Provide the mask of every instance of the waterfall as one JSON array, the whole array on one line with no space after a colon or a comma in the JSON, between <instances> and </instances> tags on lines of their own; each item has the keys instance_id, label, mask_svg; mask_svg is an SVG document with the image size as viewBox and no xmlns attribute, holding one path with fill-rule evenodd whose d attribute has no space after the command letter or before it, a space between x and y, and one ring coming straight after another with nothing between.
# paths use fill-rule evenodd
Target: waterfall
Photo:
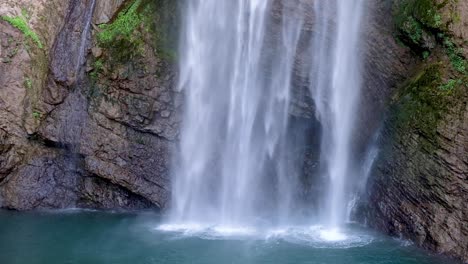
<instances>
[{"instance_id":1,"label":"waterfall","mask_svg":"<svg viewBox=\"0 0 468 264\"><path fill-rule=\"evenodd\" d=\"M291 224L296 195L299 191L297 175L287 162L289 106L296 59L303 34L304 6L306 1L224 0L185 1L183 28L181 40L179 88L186 95L184 112L179 145L173 160L173 179L172 206L170 216L171 223L182 224L237 226L254 225L267 219L269 224ZM315 102L317 118L322 125L321 162L329 181L323 220L331 231L346 221L349 196L346 179L351 173L352 137L361 83L359 68L359 35L363 0L341 0L329 1L315 0L313 5L315 21L310 47L311 58L309 67L310 91ZM280 17L272 15L272 6L282 4Z\"/></svg>"},{"instance_id":2,"label":"waterfall","mask_svg":"<svg viewBox=\"0 0 468 264\"><path fill-rule=\"evenodd\" d=\"M176 222L191 222L224 225L239 225L252 223L263 214L279 221L288 217L295 178L288 173L284 155L286 144L285 140L288 120L291 74L301 29L301 19L292 17L282 19L280 37L270 52L266 51L266 33L271 1L259 0L206 0L202 1L186 1L184 28L181 43L180 89L185 90L186 98L179 148L174 159L174 176L171 221Z\"/></svg>"},{"instance_id":3,"label":"waterfall","mask_svg":"<svg viewBox=\"0 0 468 264\"><path fill-rule=\"evenodd\" d=\"M68 48L70 50L64 49L66 53L62 55L74 63L72 69L69 69L73 77L73 81L69 87L71 91L63 104L67 110L63 111L64 115L63 120L61 125L62 129L60 141L68 151L73 160L70 165L76 169L78 156L83 128L85 125L87 113L87 101L84 89L85 85L83 83L84 71L83 67L86 60L86 56L91 35L91 25L96 3L96 0L89 0L85 1L80 1L72 2L68 16L82 17L79 21L69 20L59 36L60 45ZM73 27L78 32L68 32L71 30L67 27ZM77 34L76 38L70 38L68 34ZM74 39L79 41L73 44Z\"/></svg>"},{"instance_id":4,"label":"waterfall","mask_svg":"<svg viewBox=\"0 0 468 264\"><path fill-rule=\"evenodd\" d=\"M75 75L78 79L79 72L85 61L86 56L85 52L86 52L87 43L89 38L90 30L94 13L96 2L96 0L91 0L88 4L85 9L84 20L84 25L83 30L81 34L81 37L79 46L78 57L76 61L75 71L76 71Z\"/></svg>"},{"instance_id":5,"label":"waterfall","mask_svg":"<svg viewBox=\"0 0 468 264\"><path fill-rule=\"evenodd\" d=\"M317 117L321 121L323 132L321 152L322 165L329 180L328 195L326 196L325 213L322 217L329 228L335 229L345 222L349 195L347 179L353 174L352 157L352 138L354 131L360 92L361 81L359 52L361 21L363 10L363 0L337 0L335 1L315 1L315 9L316 25L318 29L314 36L312 55L313 59L313 69L311 73L311 80L315 80L311 90L315 101Z\"/></svg>"}]
</instances>

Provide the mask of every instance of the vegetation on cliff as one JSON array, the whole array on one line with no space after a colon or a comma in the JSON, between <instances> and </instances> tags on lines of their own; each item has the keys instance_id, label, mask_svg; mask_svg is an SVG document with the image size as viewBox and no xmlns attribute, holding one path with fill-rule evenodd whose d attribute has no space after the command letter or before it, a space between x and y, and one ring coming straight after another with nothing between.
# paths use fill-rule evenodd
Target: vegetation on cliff
<instances>
[{"instance_id":1,"label":"vegetation on cliff","mask_svg":"<svg viewBox=\"0 0 468 264\"><path fill-rule=\"evenodd\" d=\"M411 49L424 58L428 57L437 44L443 47L454 68L461 73L466 73L467 62L463 56L461 50L454 44L453 37L449 30L449 26L454 23L458 23L460 19L460 15L457 11L456 6L459 0L446 0L442 1L432 0L401 0L396 2L394 7L396 28L397 28L397 38L403 43L411 48Z\"/></svg>"},{"instance_id":2,"label":"vegetation on cliff","mask_svg":"<svg viewBox=\"0 0 468 264\"><path fill-rule=\"evenodd\" d=\"M155 50L162 58L170 60L175 59L175 52L173 48L175 46L174 35L169 33L166 27L167 23L162 23L163 12L174 13L174 4L169 5L163 0L156 1L140 0L135 0L129 2L110 23L99 25L101 31L97 34L97 39L100 46L109 50L111 54L110 58L115 62L124 62L136 57L142 56L144 52L143 47L145 40L151 44Z\"/></svg>"},{"instance_id":3,"label":"vegetation on cliff","mask_svg":"<svg viewBox=\"0 0 468 264\"><path fill-rule=\"evenodd\" d=\"M9 23L14 27L21 31L25 36L25 37L30 39L31 40L42 50L43 46L38 36L30 27L25 17L23 16L17 16L13 17L7 16L1 16L0 18L5 21Z\"/></svg>"},{"instance_id":4,"label":"vegetation on cliff","mask_svg":"<svg viewBox=\"0 0 468 264\"><path fill-rule=\"evenodd\" d=\"M399 102L394 107L395 118L397 129L409 132L415 132L423 136L430 141L434 141L436 137L436 133L437 125L443 116L443 114L449 105L453 95L457 92L460 83L459 81L450 79L446 83L443 81L444 69L442 63L435 63L425 67L414 78L410 80L408 84L403 87L398 95Z\"/></svg>"},{"instance_id":5,"label":"vegetation on cliff","mask_svg":"<svg viewBox=\"0 0 468 264\"><path fill-rule=\"evenodd\" d=\"M396 38L425 60L419 72L400 89L393 107L392 111L397 129L405 131L405 134L413 132L421 135L434 145L437 145L437 128L440 120L442 120L449 106L456 101L456 94L465 90L468 83L467 69L468 63L463 56L462 50L455 43L454 38L449 29L450 24L458 22L459 18L456 7L458 0L446 0L442 1L432 0L401 0L395 2L394 11L397 33Z\"/></svg>"},{"instance_id":6,"label":"vegetation on cliff","mask_svg":"<svg viewBox=\"0 0 468 264\"><path fill-rule=\"evenodd\" d=\"M88 94L98 102L102 99L115 103L116 98L109 95L109 88L116 78L125 79L131 76L140 76L153 74L153 67L162 63L167 65L163 67L157 66L158 72L157 76L164 74L159 72L165 69L176 60L177 34L178 30L177 17L177 4L172 1L164 0L131 0L125 2L109 23L101 24L95 36L95 47L99 52L93 52L92 70L89 74L92 84Z\"/></svg>"},{"instance_id":7,"label":"vegetation on cliff","mask_svg":"<svg viewBox=\"0 0 468 264\"><path fill-rule=\"evenodd\" d=\"M128 60L137 55L140 47L142 45L143 39L139 30L137 30L143 22L143 15L141 14L140 7L143 0L136 0L119 13L116 19L112 23L100 25L101 31L96 35L100 46L111 50L113 54L112 58L121 61Z\"/></svg>"}]
</instances>

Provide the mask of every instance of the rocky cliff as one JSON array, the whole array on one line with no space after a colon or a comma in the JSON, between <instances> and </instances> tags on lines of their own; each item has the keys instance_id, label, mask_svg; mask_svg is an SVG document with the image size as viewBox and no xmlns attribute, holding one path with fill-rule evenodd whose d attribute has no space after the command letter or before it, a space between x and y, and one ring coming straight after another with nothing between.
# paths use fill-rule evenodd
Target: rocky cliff
<instances>
[{"instance_id":1,"label":"rocky cliff","mask_svg":"<svg viewBox=\"0 0 468 264\"><path fill-rule=\"evenodd\" d=\"M18 209L81 207L104 208L136 208L150 206L164 207L169 197L169 152L177 138L182 96L175 89L175 72L177 25L177 9L174 1L118 0L113 1L93 0L82 1L68 1L26 2L16 1L2 6L1 13L2 51L2 84L0 92L2 122L0 172L0 194L2 207ZM368 134L375 130L374 122L364 120L378 120L392 87L401 80L411 60L408 50L400 47L390 36L391 25L382 15L390 12L388 4L370 3L369 8L377 21L366 28L366 45L363 54L367 59L365 73L366 101L374 103L368 107L375 111L364 111L361 120L371 127ZM308 89L312 81L304 73L312 54L308 53L314 26L313 1L275 1L272 16L269 41L274 42L280 25L282 12L291 12L301 2L306 19L295 69L291 130L309 131L310 135L317 135L317 123ZM298 160L305 159L303 171L308 185L303 191L313 193L314 173L317 161L318 137L310 136L306 151L299 151ZM387 57L378 59L383 48L391 52ZM53 8L62 16L48 16L47 12ZM361 141L365 142L368 136L363 136Z\"/></svg>"},{"instance_id":2,"label":"rocky cliff","mask_svg":"<svg viewBox=\"0 0 468 264\"><path fill-rule=\"evenodd\" d=\"M73 0L69 1L12 1L0 6L1 61L0 71L0 207L24 210L43 208L89 207L94 208L130 208L163 207L168 199L169 182L168 175L169 160L168 154L177 135L178 116L174 86L173 53L168 47L172 37L167 30L157 24L169 24L175 13L173 5L160 1L86 1ZM60 15L50 17L51 10Z\"/></svg>"},{"instance_id":3,"label":"rocky cliff","mask_svg":"<svg viewBox=\"0 0 468 264\"><path fill-rule=\"evenodd\" d=\"M466 1L415 1L403 0L394 2L395 38L412 51L414 57L420 57L419 62L410 68L408 79L400 84L392 99L380 137L381 150L367 188L367 204L362 207L361 216L369 224L394 235L410 239L422 247L441 253L456 257L468 262L468 211L466 207L468 200L468 80L467 69L468 6Z\"/></svg>"}]
</instances>

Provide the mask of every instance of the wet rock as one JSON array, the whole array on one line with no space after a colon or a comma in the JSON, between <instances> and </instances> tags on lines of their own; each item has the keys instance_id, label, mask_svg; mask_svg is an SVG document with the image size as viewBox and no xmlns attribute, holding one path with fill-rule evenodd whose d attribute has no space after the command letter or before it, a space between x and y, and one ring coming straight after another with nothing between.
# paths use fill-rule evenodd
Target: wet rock
<instances>
[{"instance_id":1,"label":"wet rock","mask_svg":"<svg viewBox=\"0 0 468 264\"><path fill-rule=\"evenodd\" d=\"M84 62L84 58L88 49L86 44L83 48L82 43L86 41L89 37L87 32L84 32L87 28L88 19L86 11L89 10L93 0L77 1L79 0L71 0L70 2L69 11L62 29L58 35L51 52L52 56L50 63L50 70L55 82L70 87L74 84L78 77L79 70Z\"/></svg>"},{"instance_id":2,"label":"wet rock","mask_svg":"<svg viewBox=\"0 0 468 264\"><path fill-rule=\"evenodd\" d=\"M118 208L125 209L145 209L154 207L153 203L131 192L100 177L83 177L82 179L83 183L82 196L78 202L79 206L87 208L91 208L114 209Z\"/></svg>"},{"instance_id":3,"label":"wet rock","mask_svg":"<svg viewBox=\"0 0 468 264\"><path fill-rule=\"evenodd\" d=\"M133 209L165 206L169 197L168 186L169 151L173 143L162 137L170 137L166 131L176 134L178 120L168 116L158 131L152 129L153 123L163 110L175 112L171 98L158 102L158 96L168 89L172 90L174 74L171 66L158 58L153 47L149 44L143 48L145 61L126 61L114 69L108 64L100 73L99 80L103 80L99 98L92 91L94 83L86 78L78 79L91 43L87 36L84 50L79 47L83 35L85 11L91 2L70 0L35 3L37 8L69 3L68 12L62 7L63 14L56 16L55 24L45 26L36 20L35 27L43 29L45 35L51 36L40 56L26 51L21 42L25 41L20 33L5 21L0 21L1 46L0 55L8 62L0 64L0 156L0 207L22 210L41 208L87 207L108 209L123 208ZM95 16L103 20L102 11L113 18L124 1L98 1ZM92 59L101 58L108 52L95 44L91 49ZM96 67L91 67L87 74L92 74ZM35 63L41 63L41 69L35 68ZM19 0L18 11L23 2Z\"/></svg>"},{"instance_id":4,"label":"wet rock","mask_svg":"<svg viewBox=\"0 0 468 264\"><path fill-rule=\"evenodd\" d=\"M102 24L110 22L110 21L115 15L125 2L130 2L127 0L97 0L96 3L96 9L94 14L93 23L96 24Z\"/></svg>"},{"instance_id":5,"label":"wet rock","mask_svg":"<svg viewBox=\"0 0 468 264\"><path fill-rule=\"evenodd\" d=\"M42 157L31 160L28 164L22 165L9 175L7 180L3 185L1 194L3 207L21 210L28 210L42 208L63 208L74 207L77 198L75 188L77 188L75 181L78 176L74 171L67 169L67 160L60 162L52 155L43 153Z\"/></svg>"},{"instance_id":6,"label":"wet rock","mask_svg":"<svg viewBox=\"0 0 468 264\"><path fill-rule=\"evenodd\" d=\"M468 217L468 212L464 205L468 200L468 109L467 76L465 72L455 69L443 43L435 43L435 36L423 37L419 48L433 48L431 57L423 61L417 60L409 66L409 75L405 81L400 81L400 86L394 93L390 108L386 115L380 142L381 150L368 186L365 201L360 210L361 220L372 226L394 235L411 239L418 245L433 251L449 255L468 263ZM450 23L447 29L440 29L453 38L453 43L464 43L467 37L462 34L468 29L468 25L465 21L452 22L453 14L457 13L464 17L468 11L466 3L453 2L440 9L442 25ZM444 85L450 82L454 84L444 92Z\"/></svg>"},{"instance_id":7,"label":"wet rock","mask_svg":"<svg viewBox=\"0 0 468 264\"><path fill-rule=\"evenodd\" d=\"M443 119L437 127L437 135L435 141L426 135L400 129L389 119L382 136L382 152L378 160L368 188L368 203L363 211L363 217L367 219L369 224L394 235L411 239L421 246L431 250L460 258L468 262L468 212L465 205L468 200L468 109L466 103L468 99L468 94L465 87L462 95L451 106L449 112L445 113Z\"/></svg>"}]
</instances>

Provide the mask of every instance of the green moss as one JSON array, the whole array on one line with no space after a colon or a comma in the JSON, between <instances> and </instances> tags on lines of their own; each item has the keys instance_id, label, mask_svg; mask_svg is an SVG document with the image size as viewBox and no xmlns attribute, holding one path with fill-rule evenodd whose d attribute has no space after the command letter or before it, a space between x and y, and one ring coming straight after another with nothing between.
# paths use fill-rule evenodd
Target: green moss
<instances>
[{"instance_id":1,"label":"green moss","mask_svg":"<svg viewBox=\"0 0 468 264\"><path fill-rule=\"evenodd\" d=\"M420 55L423 59L427 59L430 54L430 48L425 42L429 39L433 39L437 41L439 45L443 47L451 62L453 68L458 72L466 74L466 70L468 66L468 62L463 58L462 53L453 42L452 37L448 36L448 27L450 23L456 23L457 14L454 5L459 0L445 0L441 2L434 0L400 0L395 2L395 21L398 32L397 39L407 45L416 53ZM451 12L449 21L445 24L443 22L441 10L450 4Z\"/></svg>"},{"instance_id":2,"label":"green moss","mask_svg":"<svg viewBox=\"0 0 468 264\"><path fill-rule=\"evenodd\" d=\"M446 0L442 1L436 0L396 0L394 6L394 11L395 23L398 34L397 38L401 40L404 44L408 46L421 55L421 52L426 51L431 48L426 42L430 39L434 39L437 35L448 31L448 28L451 23L456 23L456 8L454 8L458 0ZM443 11L445 15L447 9L451 12L444 20Z\"/></svg>"},{"instance_id":3,"label":"green moss","mask_svg":"<svg viewBox=\"0 0 468 264\"><path fill-rule=\"evenodd\" d=\"M32 80L28 77L26 77L24 81L24 86L27 90L31 90L32 88Z\"/></svg>"},{"instance_id":4,"label":"green moss","mask_svg":"<svg viewBox=\"0 0 468 264\"><path fill-rule=\"evenodd\" d=\"M115 74L120 78L124 79L127 76L133 76L135 72L142 73L148 73L146 61L141 59L145 56L156 57L166 62L172 62L176 60L177 54L174 47L177 47L178 25L177 5L176 1L168 0L133 0L125 2L126 4L113 19L107 24L98 25L100 29L96 35L96 39L97 43L103 52L101 58L94 58L93 69L89 74L91 82L91 86L88 96L96 103L103 99L107 101L112 101L111 96L107 96L108 89L112 81L108 77ZM163 71L168 69L168 67L156 67Z\"/></svg>"},{"instance_id":5,"label":"green moss","mask_svg":"<svg viewBox=\"0 0 468 264\"><path fill-rule=\"evenodd\" d=\"M443 45L447 55L449 58L454 69L459 72L462 73L466 74L466 70L468 65L468 62L464 59L462 55L462 51L459 49L457 47L452 40L448 37L443 36Z\"/></svg>"},{"instance_id":6,"label":"green moss","mask_svg":"<svg viewBox=\"0 0 468 264\"><path fill-rule=\"evenodd\" d=\"M446 83L440 86L439 85L439 90L440 89L444 91L449 91L453 90L457 87L463 84L463 81L460 79L449 79Z\"/></svg>"},{"instance_id":7,"label":"green moss","mask_svg":"<svg viewBox=\"0 0 468 264\"><path fill-rule=\"evenodd\" d=\"M98 34L97 38L99 45L109 51L109 60L114 63L125 63L132 59L143 56L145 50L144 46L145 42L152 46L160 58L169 61L174 61L177 55L174 49L176 45L174 39L177 34L176 25L177 18L176 15L177 10L176 5L173 1L163 0L133 0L124 8L119 13L115 19L108 24L104 24L99 26L101 30Z\"/></svg>"},{"instance_id":8,"label":"green moss","mask_svg":"<svg viewBox=\"0 0 468 264\"><path fill-rule=\"evenodd\" d=\"M97 39L101 47L109 49L112 54L112 59L122 62L126 61L138 55L141 55L141 45L143 44L143 40L139 28L142 25L144 16L141 11L142 0L135 0L120 12L115 20L108 24L103 24L99 26L101 30L97 35Z\"/></svg>"},{"instance_id":9,"label":"green moss","mask_svg":"<svg viewBox=\"0 0 468 264\"><path fill-rule=\"evenodd\" d=\"M1 19L8 22L9 23L14 27L21 31L25 36L26 37L30 39L37 44L37 46L42 50L43 46L37 34L29 27L28 23L24 17L20 16L13 17L5 16L1 16Z\"/></svg>"},{"instance_id":10,"label":"green moss","mask_svg":"<svg viewBox=\"0 0 468 264\"><path fill-rule=\"evenodd\" d=\"M109 24L103 24L99 26L102 30L97 36L98 40L101 44L108 45L112 44L112 42L119 38L123 38L132 39L134 32L141 23L142 21L141 15L139 14L138 9L142 1L143 0L136 0L124 10L118 14L117 18L113 22Z\"/></svg>"},{"instance_id":11,"label":"green moss","mask_svg":"<svg viewBox=\"0 0 468 264\"><path fill-rule=\"evenodd\" d=\"M34 119L39 120L42 116L42 114L41 113L37 111L33 111L32 115Z\"/></svg>"},{"instance_id":12,"label":"green moss","mask_svg":"<svg viewBox=\"0 0 468 264\"><path fill-rule=\"evenodd\" d=\"M442 64L437 63L427 67L406 86L402 90L399 95L399 100L394 106L394 117L398 128L406 133L415 132L422 135L430 141L435 139L437 126L447 108L451 98L459 81L453 81L443 84L442 75Z\"/></svg>"},{"instance_id":13,"label":"green moss","mask_svg":"<svg viewBox=\"0 0 468 264\"><path fill-rule=\"evenodd\" d=\"M438 30L442 25L442 17L439 13L439 7L434 0L402 0L396 2L395 13L395 20L396 26L399 31L402 38L413 45L420 45L420 43L424 33L430 32L432 30Z\"/></svg>"},{"instance_id":14,"label":"green moss","mask_svg":"<svg viewBox=\"0 0 468 264\"><path fill-rule=\"evenodd\" d=\"M424 51L422 54L423 59L426 60L428 57L429 59L429 57L431 53L428 51Z\"/></svg>"},{"instance_id":15,"label":"green moss","mask_svg":"<svg viewBox=\"0 0 468 264\"><path fill-rule=\"evenodd\" d=\"M102 59L97 59L94 63L94 71L98 72L102 71L103 67L104 67L104 63Z\"/></svg>"}]
</instances>

